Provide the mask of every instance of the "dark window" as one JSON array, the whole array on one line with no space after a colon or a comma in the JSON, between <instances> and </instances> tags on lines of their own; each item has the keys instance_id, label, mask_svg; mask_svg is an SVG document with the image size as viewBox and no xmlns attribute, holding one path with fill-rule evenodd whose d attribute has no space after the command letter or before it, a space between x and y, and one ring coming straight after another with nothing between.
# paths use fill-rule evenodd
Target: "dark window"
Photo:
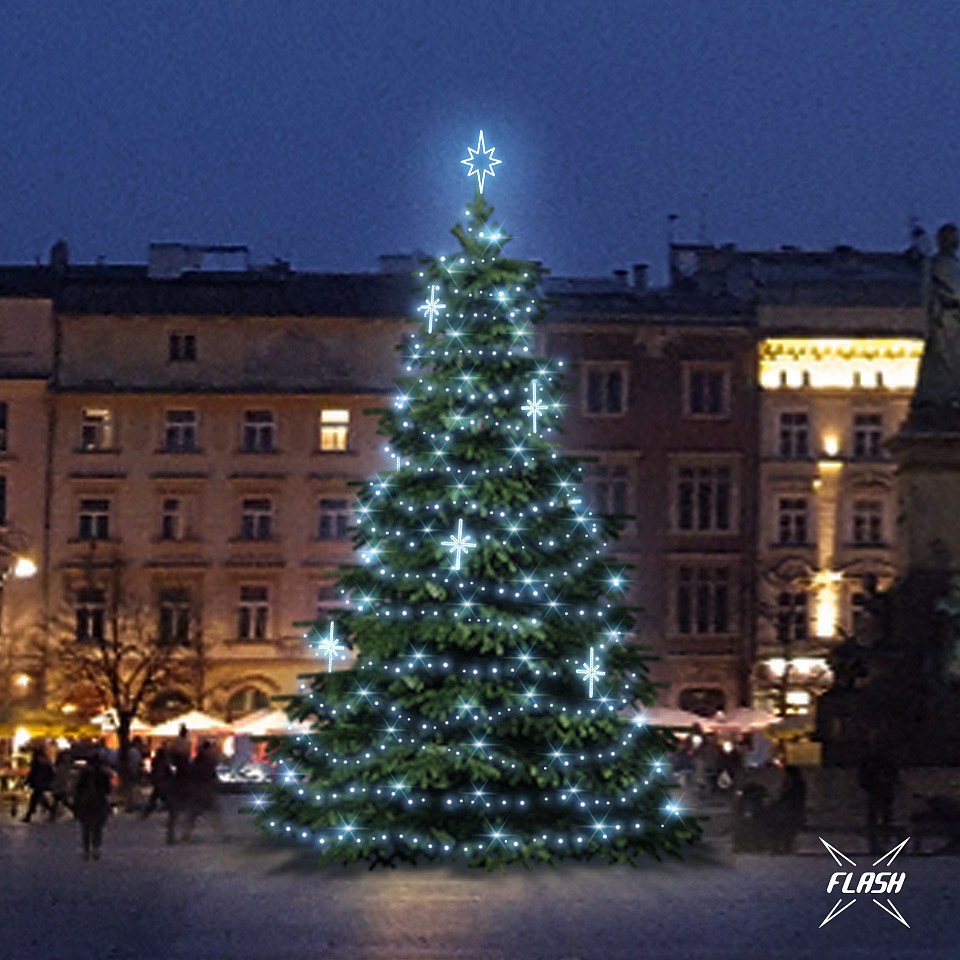
<instances>
[{"instance_id":1,"label":"dark window","mask_svg":"<svg viewBox=\"0 0 960 960\"><path fill-rule=\"evenodd\" d=\"M82 413L80 446L83 451L96 451L109 450L113 448L113 423L112 412L108 409L98 408L96 409L84 409Z\"/></svg>"},{"instance_id":2,"label":"dark window","mask_svg":"<svg viewBox=\"0 0 960 960\"><path fill-rule=\"evenodd\" d=\"M777 615L776 626L778 642L785 645L795 642L804 641L808 638L808 600L807 593L803 591L782 591L777 597Z\"/></svg>"},{"instance_id":3,"label":"dark window","mask_svg":"<svg viewBox=\"0 0 960 960\"><path fill-rule=\"evenodd\" d=\"M196 360L196 336L192 334L172 333L169 339L169 358L170 362L183 362Z\"/></svg>"},{"instance_id":4,"label":"dark window","mask_svg":"<svg viewBox=\"0 0 960 960\"><path fill-rule=\"evenodd\" d=\"M686 408L688 414L693 415L715 416L727 414L728 401L728 372L722 369L693 367L688 370L688 390Z\"/></svg>"},{"instance_id":5,"label":"dark window","mask_svg":"<svg viewBox=\"0 0 960 960\"><path fill-rule=\"evenodd\" d=\"M727 633L730 629L730 601L729 572L726 568L699 567L681 567L678 572L676 607L678 633L688 635L695 634L706 635Z\"/></svg>"},{"instance_id":6,"label":"dark window","mask_svg":"<svg viewBox=\"0 0 960 960\"><path fill-rule=\"evenodd\" d=\"M242 717L253 712L268 709L270 705L270 696L258 688L248 687L233 694L227 703L227 718L234 718Z\"/></svg>"},{"instance_id":7,"label":"dark window","mask_svg":"<svg viewBox=\"0 0 960 960\"><path fill-rule=\"evenodd\" d=\"M275 441L276 427L273 412L264 410L245 411L242 440L242 449L246 452L272 452L275 448Z\"/></svg>"},{"instance_id":8,"label":"dark window","mask_svg":"<svg viewBox=\"0 0 960 960\"><path fill-rule=\"evenodd\" d=\"M82 540L107 540L110 536L110 514L111 502L107 499L85 499L80 501L78 520L78 537Z\"/></svg>"},{"instance_id":9,"label":"dark window","mask_svg":"<svg viewBox=\"0 0 960 960\"><path fill-rule=\"evenodd\" d=\"M809 441L809 417L806 412L781 412L779 420L779 456L786 459L805 459L810 456Z\"/></svg>"},{"instance_id":10,"label":"dark window","mask_svg":"<svg viewBox=\"0 0 960 960\"><path fill-rule=\"evenodd\" d=\"M881 413L857 413L854 417L853 446L853 456L858 459L880 459L883 455L883 417Z\"/></svg>"},{"instance_id":11,"label":"dark window","mask_svg":"<svg viewBox=\"0 0 960 960\"><path fill-rule=\"evenodd\" d=\"M591 467L589 473L589 493L591 508L594 513L622 515L631 513L630 484L626 465L607 465L599 464Z\"/></svg>"},{"instance_id":12,"label":"dark window","mask_svg":"<svg viewBox=\"0 0 960 960\"><path fill-rule=\"evenodd\" d=\"M619 367L590 366L587 372L587 414L622 414L625 410L625 380L624 371Z\"/></svg>"},{"instance_id":13,"label":"dark window","mask_svg":"<svg viewBox=\"0 0 960 960\"><path fill-rule=\"evenodd\" d=\"M883 529L883 502L879 500L855 500L853 507L853 521L852 538L855 545L862 546L879 545L884 542Z\"/></svg>"},{"instance_id":14,"label":"dark window","mask_svg":"<svg viewBox=\"0 0 960 960\"><path fill-rule=\"evenodd\" d=\"M693 713L705 718L711 718L719 711L725 710L726 700L724 692L718 688L688 688L681 692L678 702L680 709Z\"/></svg>"},{"instance_id":15,"label":"dark window","mask_svg":"<svg viewBox=\"0 0 960 960\"><path fill-rule=\"evenodd\" d=\"M241 586L240 591L240 600L238 610L238 637L242 640L262 641L267 638L269 615L269 594L267 586Z\"/></svg>"},{"instance_id":16,"label":"dark window","mask_svg":"<svg viewBox=\"0 0 960 960\"><path fill-rule=\"evenodd\" d=\"M198 435L197 426L197 412L192 410L168 410L166 414L164 444L164 449L169 452L187 452L197 450Z\"/></svg>"},{"instance_id":17,"label":"dark window","mask_svg":"<svg viewBox=\"0 0 960 960\"><path fill-rule=\"evenodd\" d=\"M162 540L183 540L183 520L182 501L177 498L165 498L162 503L161 526L160 536Z\"/></svg>"},{"instance_id":18,"label":"dark window","mask_svg":"<svg viewBox=\"0 0 960 960\"><path fill-rule=\"evenodd\" d=\"M319 540L344 540L349 538L349 528L351 524L351 516L350 503L348 499L324 499L319 500L317 535Z\"/></svg>"},{"instance_id":19,"label":"dark window","mask_svg":"<svg viewBox=\"0 0 960 960\"><path fill-rule=\"evenodd\" d=\"M272 523L273 519L272 502L269 498L249 498L243 500L240 531L240 538L246 540L270 540L272 536Z\"/></svg>"},{"instance_id":20,"label":"dark window","mask_svg":"<svg viewBox=\"0 0 960 960\"><path fill-rule=\"evenodd\" d=\"M731 529L731 501L732 495L731 472L729 467L683 467L679 469L676 496L676 518L677 528L682 531L723 532Z\"/></svg>"},{"instance_id":21,"label":"dark window","mask_svg":"<svg viewBox=\"0 0 960 960\"><path fill-rule=\"evenodd\" d=\"M0 402L0 452L6 452L8 448L8 404L5 402Z\"/></svg>"},{"instance_id":22,"label":"dark window","mask_svg":"<svg viewBox=\"0 0 960 960\"><path fill-rule=\"evenodd\" d=\"M75 608L76 624L75 635L77 642L102 642L104 638L105 612L105 593L103 589L97 588L85 588L78 592Z\"/></svg>"},{"instance_id":23,"label":"dark window","mask_svg":"<svg viewBox=\"0 0 960 960\"><path fill-rule=\"evenodd\" d=\"M173 644L188 644L190 641L192 612L190 592L184 588L169 588L161 591L159 598L159 638L162 643Z\"/></svg>"},{"instance_id":24,"label":"dark window","mask_svg":"<svg viewBox=\"0 0 960 960\"><path fill-rule=\"evenodd\" d=\"M802 545L808 543L808 505L805 497L785 497L779 499L778 510L778 543L783 544Z\"/></svg>"},{"instance_id":25,"label":"dark window","mask_svg":"<svg viewBox=\"0 0 960 960\"><path fill-rule=\"evenodd\" d=\"M5 525L7 521L7 478L4 476L0 476L0 525Z\"/></svg>"}]
</instances>

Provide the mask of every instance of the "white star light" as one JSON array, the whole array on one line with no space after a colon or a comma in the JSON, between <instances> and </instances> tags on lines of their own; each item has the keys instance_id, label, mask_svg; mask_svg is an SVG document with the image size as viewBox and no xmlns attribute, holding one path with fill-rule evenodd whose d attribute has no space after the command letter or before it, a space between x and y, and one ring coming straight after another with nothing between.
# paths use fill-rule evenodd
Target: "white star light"
<instances>
[{"instance_id":1,"label":"white star light","mask_svg":"<svg viewBox=\"0 0 960 960\"><path fill-rule=\"evenodd\" d=\"M484 181L486 174L495 177L494 167L503 161L492 158L495 148L485 149L483 130L479 134L478 146L476 150L468 147L468 158L461 160L461 164L468 165L468 177L477 175L479 192L483 194ZM484 162L478 164L476 159L482 155L487 158Z\"/></svg>"},{"instance_id":2,"label":"white star light","mask_svg":"<svg viewBox=\"0 0 960 960\"><path fill-rule=\"evenodd\" d=\"M333 622L329 626L329 635L322 638L317 648L321 655L327 657L328 661L328 672L332 672L332 664L333 660L344 648L339 642L335 635Z\"/></svg>"},{"instance_id":3,"label":"white star light","mask_svg":"<svg viewBox=\"0 0 960 960\"><path fill-rule=\"evenodd\" d=\"M592 699L594 695L594 683L599 681L601 677L605 676L605 672L599 669L599 664L595 660L595 650L593 646L589 650L589 656L588 661L584 663L582 667L577 669L575 673L582 674L584 682L588 683L588 696Z\"/></svg>"},{"instance_id":4,"label":"white star light","mask_svg":"<svg viewBox=\"0 0 960 960\"><path fill-rule=\"evenodd\" d=\"M440 311L446 308L446 304L439 301L437 296L437 292L440 288L436 285L429 286L430 295L424 303L418 308L418 312L423 312L428 322L428 333L432 333L433 324L437 318Z\"/></svg>"},{"instance_id":5,"label":"white star light","mask_svg":"<svg viewBox=\"0 0 960 960\"><path fill-rule=\"evenodd\" d=\"M450 552L455 555L454 570L459 570L462 554L476 547L478 544L470 539L469 534L464 535L463 530L463 519L458 519L457 532L450 540L442 541L441 545L449 548Z\"/></svg>"},{"instance_id":6,"label":"white star light","mask_svg":"<svg viewBox=\"0 0 960 960\"><path fill-rule=\"evenodd\" d=\"M537 434L537 421L538 417L542 416L546 409L546 405L537 397L538 383L534 380L531 384L531 399L520 407L532 421L532 433Z\"/></svg>"}]
</instances>

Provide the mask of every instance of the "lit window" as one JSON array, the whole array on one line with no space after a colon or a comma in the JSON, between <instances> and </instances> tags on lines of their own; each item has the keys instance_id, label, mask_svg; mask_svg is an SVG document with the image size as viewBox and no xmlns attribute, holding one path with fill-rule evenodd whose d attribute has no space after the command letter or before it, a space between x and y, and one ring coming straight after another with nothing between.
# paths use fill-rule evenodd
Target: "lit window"
<instances>
[{"instance_id":1,"label":"lit window","mask_svg":"<svg viewBox=\"0 0 960 960\"><path fill-rule=\"evenodd\" d=\"M273 504L269 498L245 498L242 502L240 537L245 540L271 540L273 533Z\"/></svg>"},{"instance_id":2,"label":"lit window","mask_svg":"<svg viewBox=\"0 0 960 960\"><path fill-rule=\"evenodd\" d=\"M275 451L276 425L273 412L266 410L245 411L242 440L242 448L244 452L270 452Z\"/></svg>"},{"instance_id":3,"label":"lit window","mask_svg":"<svg viewBox=\"0 0 960 960\"><path fill-rule=\"evenodd\" d=\"M196 410L167 410L165 420L164 449L168 452L189 452L198 450L198 419Z\"/></svg>"},{"instance_id":4,"label":"lit window","mask_svg":"<svg viewBox=\"0 0 960 960\"><path fill-rule=\"evenodd\" d=\"M240 587L240 597L238 609L238 636L239 640L261 641L267 638L270 611L269 602L269 591L266 586L258 585L249 585Z\"/></svg>"},{"instance_id":5,"label":"lit window","mask_svg":"<svg viewBox=\"0 0 960 960\"><path fill-rule=\"evenodd\" d=\"M161 591L159 597L159 612L158 635L161 643L187 645L190 641L192 611L190 592L184 588L168 588Z\"/></svg>"},{"instance_id":6,"label":"lit window","mask_svg":"<svg viewBox=\"0 0 960 960\"><path fill-rule=\"evenodd\" d=\"M78 517L78 537L82 540L107 540L110 536L110 517L111 503L109 499L84 499L80 501Z\"/></svg>"},{"instance_id":7,"label":"lit window","mask_svg":"<svg viewBox=\"0 0 960 960\"><path fill-rule=\"evenodd\" d=\"M680 635L702 635L725 634L731 631L730 595L729 570L719 567L693 567L685 566L679 568L677 576L676 607L676 628Z\"/></svg>"},{"instance_id":8,"label":"lit window","mask_svg":"<svg viewBox=\"0 0 960 960\"><path fill-rule=\"evenodd\" d=\"M727 416L729 409L729 372L727 368L704 364L688 364L684 371L684 412L686 416Z\"/></svg>"},{"instance_id":9,"label":"lit window","mask_svg":"<svg viewBox=\"0 0 960 960\"><path fill-rule=\"evenodd\" d=\"M884 452L882 446L884 437L882 412L863 412L854 414L853 445L853 456L858 459L878 459L882 457Z\"/></svg>"},{"instance_id":10,"label":"lit window","mask_svg":"<svg viewBox=\"0 0 960 960\"><path fill-rule=\"evenodd\" d=\"M352 515L349 499L344 499L323 498L319 500L318 511L317 538L321 540L344 540L350 537L349 529L352 522Z\"/></svg>"},{"instance_id":11,"label":"lit window","mask_svg":"<svg viewBox=\"0 0 960 960\"><path fill-rule=\"evenodd\" d=\"M854 501L853 509L852 540L855 545L862 546L881 545L884 541L883 530L884 506L882 500L873 500L861 499Z\"/></svg>"},{"instance_id":12,"label":"lit window","mask_svg":"<svg viewBox=\"0 0 960 960\"><path fill-rule=\"evenodd\" d=\"M732 518L732 493L731 470L725 466L686 466L678 468L675 502L675 529L686 532L726 532L731 530Z\"/></svg>"},{"instance_id":13,"label":"lit window","mask_svg":"<svg viewBox=\"0 0 960 960\"><path fill-rule=\"evenodd\" d=\"M349 442L350 410L341 409L323 409L320 415L320 450L324 452L343 452L348 450Z\"/></svg>"},{"instance_id":14,"label":"lit window","mask_svg":"<svg viewBox=\"0 0 960 960\"><path fill-rule=\"evenodd\" d=\"M104 638L104 631L106 607L104 590L99 588L86 588L78 591L75 604L75 637L78 642L102 642Z\"/></svg>"},{"instance_id":15,"label":"lit window","mask_svg":"<svg viewBox=\"0 0 960 960\"><path fill-rule=\"evenodd\" d=\"M196 337L194 334L174 333L169 336L169 362L189 362L196 361L197 356L196 349Z\"/></svg>"},{"instance_id":16,"label":"lit window","mask_svg":"<svg viewBox=\"0 0 960 960\"><path fill-rule=\"evenodd\" d=\"M585 412L589 415L621 415L627 410L626 369L619 365L608 365L590 364L585 369L585 393L586 405Z\"/></svg>"},{"instance_id":17,"label":"lit window","mask_svg":"<svg viewBox=\"0 0 960 960\"><path fill-rule=\"evenodd\" d=\"M782 544L803 545L808 543L808 503L805 497L784 497L779 499L778 506L778 543Z\"/></svg>"},{"instance_id":18,"label":"lit window","mask_svg":"<svg viewBox=\"0 0 960 960\"><path fill-rule=\"evenodd\" d=\"M110 450L113 446L113 418L110 409L98 408L96 409L84 409L82 413L80 448L84 451L93 451Z\"/></svg>"},{"instance_id":19,"label":"lit window","mask_svg":"<svg viewBox=\"0 0 960 960\"><path fill-rule=\"evenodd\" d=\"M809 417L807 412L781 412L779 419L779 457L787 459L806 459L810 455L809 440Z\"/></svg>"}]
</instances>

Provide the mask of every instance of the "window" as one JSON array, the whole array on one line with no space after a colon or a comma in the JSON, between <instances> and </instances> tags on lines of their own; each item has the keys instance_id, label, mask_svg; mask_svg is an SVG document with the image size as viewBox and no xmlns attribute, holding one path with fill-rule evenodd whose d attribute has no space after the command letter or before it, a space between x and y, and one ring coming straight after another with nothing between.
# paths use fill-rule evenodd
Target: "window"
<instances>
[{"instance_id":1,"label":"window","mask_svg":"<svg viewBox=\"0 0 960 960\"><path fill-rule=\"evenodd\" d=\"M6 525L7 521L7 477L0 475L0 526Z\"/></svg>"},{"instance_id":2,"label":"window","mask_svg":"<svg viewBox=\"0 0 960 960\"><path fill-rule=\"evenodd\" d=\"M867 624L869 595L862 591L856 591L851 594L850 601L850 622L852 634L857 638L864 639L864 633Z\"/></svg>"},{"instance_id":3,"label":"window","mask_svg":"<svg viewBox=\"0 0 960 960\"><path fill-rule=\"evenodd\" d=\"M180 498L163 498L162 505L160 539L170 541L177 541L184 539L184 518L183 503Z\"/></svg>"},{"instance_id":4,"label":"window","mask_svg":"<svg viewBox=\"0 0 960 960\"><path fill-rule=\"evenodd\" d=\"M322 452L346 452L349 447L349 435L350 411L341 409L323 409L320 415L320 428L319 447Z\"/></svg>"},{"instance_id":5,"label":"window","mask_svg":"<svg viewBox=\"0 0 960 960\"><path fill-rule=\"evenodd\" d=\"M242 439L242 451L247 452L271 452L275 450L276 426L273 413L267 410L253 410L245 412Z\"/></svg>"},{"instance_id":6,"label":"window","mask_svg":"<svg viewBox=\"0 0 960 960\"><path fill-rule=\"evenodd\" d=\"M197 413L193 410L168 410L166 413L164 443L164 449L168 452L187 452L197 450L198 435L197 420Z\"/></svg>"},{"instance_id":7,"label":"window","mask_svg":"<svg viewBox=\"0 0 960 960\"><path fill-rule=\"evenodd\" d=\"M877 459L883 457L883 417L881 412L865 412L854 414L853 449L853 456L858 459Z\"/></svg>"},{"instance_id":8,"label":"window","mask_svg":"<svg viewBox=\"0 0 960 960\"><path fill-rule=\"evenodd\" d=\"M676 505L676 528L681 531L714 532L723 532L731 530L732 497L731 468L724 466L687 466L679 468L677 476Z\"/></svg>"},{"instance_id":9,"label":"window","mask_svg":"<svg viewBox=\"0 0 960 960\"><path fill-rule=\"evenodd\" d=\"M717 712L726 709L726 697L722 689L718 688L708 687L704 688L686 688L680 694L678 701L679 708L706 718L712 718Z\"/></svg>"},{"instance_id":10,"label":"window","mask_svg":"<svg viewBox=\"0 0 960 960\"><path fill-rule=\"evenodd\" d=\"M112 449L114 437L112 412L108 409L102 408L83 409L82 413L80 447L84 451L99 451Z\"/></svg>"},{"instance_id":11,"label":"window","mask_svg":"<svg viewBox=\"0 0 960 960\"><path fill-rule=\"evenodd\" d=\"M187 362L196 361L197 357L196 350L196 336L192 334L176 333L172 333L169 338L169 362Z\"/></svg>"},{"instance_id":12,"label":"window","mask_svg":"<svg viewBox=\"0 0 960 960\"><path fill-rule=\"evenodd\" d=\"M240 531L240 538L246 540L268 540L272 539L273 515L272 501L268 498L245 498L242 502L242 509Z\"/></svg>"},{"instance_id":13,"label":"window","mask_svg":"<svg viewBox=\"0 0 960 960\"><path fill-rule=\"evenodd\" d=\"M627 467L623 465L601 465L590 467L588 482L588 493L592 511L601 514L629 514L631 510L630 484Z\"/></svg>"},{"instance_id":14,"label":"window","mask_svg":"<svg viewBox=\"0 0 960 960\"><path fill-rule=\"evenodd\" d=\"M318 511L317 538L321 540L344 540L349 538L349 529L352 519L349 500L345 498L341 499L323 498L319 500Z\"/></svg>"},{"instance_id":15,"label":"window","mask_svg":"<svg viewBox=\"0 0 960 960\"><path fill-rule=\"evenodd\" d=\"M808 543L808 500L804 497L781 497L778 503L778 544L802 545Z\"/></svg>"},{"instance_id":16,"label":"window","mask_svg":"<svg viewBox=\"0 0 960 960\"><path fill-rule=\"evenodd\" d=\"M161 591L159 597L159 615L158 634L161 643L187 645L190 641L192 613L190 592L184 588L168 588Z\"/></svg>"},{"instance_id":17,"label":"window","mask_svg":"<svg viewBox=\"0 0 960 960\"><path fill-rule=\"evenodd\" d=\"M787 590L779 593L777 599L776 626L777 639L780 644L787 645L794 642L805 641L808 637L808 597L806 592L801 590Z\"/></svg>"},{"instance_id":18,"label":"window","mask_svg":"<svg viewBox=\"0 0 960 960\"><path fill-rule=\"evenodd\" d=\"M853 501L853 519L852 538L855 545L862 546L879 545L884 542L883 531L883 501L862 499Z\"/></svg>"},{"instance_id":19,"label":"window","mask_svg":"<svg viewBox=\"0 0 960 960\"><path fill-rule=\"evenodd\" d=\"M270 708L270 699L268 695L258 688L252 687L246 687L233 694L227 702L227 718L233 718L242 717L254 712Z\"/></svg>"},{"instance_id":20,"label":"window","mask_svg":"<svg viewBox=\"0 0 960 960\"><path fill-rule=\"evenodd\" d=\"M109 499L84 499L80 501L78 520L78 537L82 540L107 540L110 536L110 515L111 503Z\"/></svg>"},{"instance_id":21,"label":"window","mask_svg":"<svg viewBox=\"0 0 960 960\"><path fill-rule=\"evenodd\" d=\"M317 586L316 595L315 620L322 621L328 619L331 610L341 609L343 605L343 598L339 592L339 588L335 580L331 579L322 582Z\"/></svg>"},{"instance_id":22,"label":"window","mask_svg":"<svg viewBox=\"0 0 960 960\"><path fill-rule=\"evenodd\" d=\"M78 642L102 642L104 638L105 615L106 611L105 596L104 590L99 588L86 588L78 591L75 606L75 637Z\"/></svg>"},{"instance_id":23,"label":"window","mask_svg":"<svg viewBox=\"0 0 960 960\"><path fill-rule=\"evenodd\" d=\"M242 640L261 641L267 638L269 615L269 592L267 586L240 586L240 600L238 610L238 638Z\"/></svg>"},{"instance_id":24,"label":"window","mask_svg":"<svg viewBox=\"0 0 960 960\"><path fill-rule=\"evenodd\" d=\"M6 452L8 448L8 404L5 402L0 402L0 452Z\"/></svg>"},{"instance_id":25,"label":"window","mask_svg":"<svg viewBox=\"0 0 960 960\"><path fill-rule=\"evenodd\" d=\"M728 414L729 400L729 372L725 368L708 365L689 365L685 370L685 414L689 416L724 416Z\"/></svg>"},{"instance_id":26,"label":"window","mask_svg":"<svg viewBox=\"0 0 960 960\"><path fill-rule=\"evenodd\" d=\"M626 411L626 372L624 367L592 364L586 367L586 413L590 415L620 415Z\"/></svg>"},{"instance_id":27,"label":"window","mask_svg":"<svg viewBox=\"0 0 960 960\"><path fill-rule=\"evenodd\" d=\"M678 568L676 603L676 624L678 633L684 635L707 635L728 633L730 629L730 599L729 570L718 567L685 567Z\"/></svg>"},{"instance_id":28,"label":"window","mask_svg":"<svg viewBox=\"0 0 960 960\"><path fill-rule=\"evenodd\" d=\"M810 456L809 439L809 415L805 412L781 412L779 419L779 457L787 459L805 459Z\"/></svg>"}]
</instances>

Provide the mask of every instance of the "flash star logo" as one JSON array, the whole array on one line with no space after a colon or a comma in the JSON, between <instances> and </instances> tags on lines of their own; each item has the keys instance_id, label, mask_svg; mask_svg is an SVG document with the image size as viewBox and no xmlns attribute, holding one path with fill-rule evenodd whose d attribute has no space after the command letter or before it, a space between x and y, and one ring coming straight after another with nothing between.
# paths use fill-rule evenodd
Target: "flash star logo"
<instances>
[{"instance_id":1,"label":"flash star logo","mask_svg":"<svg viewBox=\"0 0 960 960\"><path fill-rule=\"evenodd\" d=\"M858 877L854 872L848 871L833 872L827 884L826 892L831 893L837 890L844 894L888 894L900 892L906 879L905 872L883 871L875 872L867 870L860 872ZM910 839L909 837L872 863L873 868L883 864L889 867ZM842 898L836 902L820 925L821 928L856 902L856 896L845 903ZM909 924L899 912L888 897L885 905L875 898L871 898L878 907L908 928ZM819 838L839 866L844 866L840 858L852 867L856 867L855 862L821 838Z\"/></svg>"}]
</instances>

